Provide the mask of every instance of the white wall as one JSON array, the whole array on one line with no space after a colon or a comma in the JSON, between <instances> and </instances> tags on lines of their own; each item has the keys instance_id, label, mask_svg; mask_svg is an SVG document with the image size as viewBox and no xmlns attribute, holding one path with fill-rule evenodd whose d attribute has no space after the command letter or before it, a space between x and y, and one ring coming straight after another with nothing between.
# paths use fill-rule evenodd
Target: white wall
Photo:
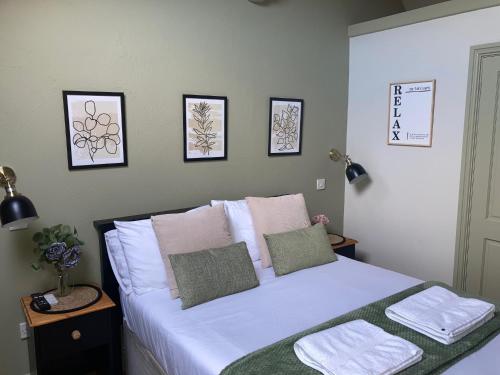
<instances>
[{"instance_id":1,"label":"white wall","mask_svg":"<svg viewBox=\"0 0 500 375\"><path fill-rule=\"evenodd\" d=\"M359 162L370 172L372 183L362 192L351 186L346 186L344 216L344 233L361 241L357 248L365 259L371 263L424 279L436 279L451 283L453 279L454 257L463 134L470 46L500 41L500 6L351 38L350 45L349 107L348 114L347 149L355 161ZM390 82L426 80L437 79L433 144L432 148L386 146L388 119L388 87Z\"/></svg>"}]
</instances>

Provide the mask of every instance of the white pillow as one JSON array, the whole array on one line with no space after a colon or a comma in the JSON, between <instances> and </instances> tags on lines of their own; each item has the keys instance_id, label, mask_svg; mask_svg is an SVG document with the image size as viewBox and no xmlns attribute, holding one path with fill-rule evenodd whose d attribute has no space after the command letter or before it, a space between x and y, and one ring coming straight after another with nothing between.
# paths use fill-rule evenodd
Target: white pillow
<instances>
[{"instance_id":1,"label":"white pillow","mask_svg":"<svg viewBox=\"0 0 500 375\"><path fill-rule=\"evenodd\" d=\"M256 239L255 231L251 214L246 201L245 200L231 201L212 200L210 205L214 206L218 204L224 204L225 213L228 218L230 227L231 234L235 243L245 241L252 261L256 261L260 259L260 254Z\"/></svg>"},{"instance_id":2,"label":"white pillow","mask_svg":"<svg viewBox=\"0 0 500 375\"><path fill-rule=\"evenodd\" d=\"M122 289L128 296L132 291L132 287L131 280L122 245L118 237L118 232L116 229L107 232L104 234L108 256L109 260L117 281Z\"/></svg>"},{"instance_id":3,"label":"white pillow","mask_svg":"<svg viewBox=\"0 0 500 375\"><path fill-rule=\"evenodd\" d=\"M141 295L156 289L163 289L168 287L168 282L164 264L161 255L156 235L153 229L151 219L134 221L113 221L118 232L118 237L122 246L129 272L132 288L135 294ZM193 209L188 212L200 210L211 206L205 205Z\"/></svg>"},{"instance_id":4,"label":"white pillow","mask_svg":"<svg viewBox=\"0 0 500 375\"><path fill-rule=\"evenodd\" d=\"M124 253L128 267L134 293L140 295L156 289L168 288L167 278L164 265L161 256L156 236L150 219L134 221L115 221L114 224L118 231L118 237L123 247Z\"/></svg>"}]
</instances>

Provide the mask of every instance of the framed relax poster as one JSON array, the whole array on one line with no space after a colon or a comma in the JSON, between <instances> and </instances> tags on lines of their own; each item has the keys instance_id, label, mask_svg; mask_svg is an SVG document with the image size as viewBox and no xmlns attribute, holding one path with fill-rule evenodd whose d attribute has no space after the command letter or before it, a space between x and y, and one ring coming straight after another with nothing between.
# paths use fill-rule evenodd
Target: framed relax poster
<instances>
[{"instance_id":1,"label":"framed relax poster","mask_svg":"<svg viewBox=\"0 0 500 375\"><path fill-rule=\"evenodd\" d=\"M432 147L432 137L434 110L435 92L436 80L429 81L394 83L390 84L389 99L388 145L416 146L423 147Z\"/></svg>"}]
</instances>

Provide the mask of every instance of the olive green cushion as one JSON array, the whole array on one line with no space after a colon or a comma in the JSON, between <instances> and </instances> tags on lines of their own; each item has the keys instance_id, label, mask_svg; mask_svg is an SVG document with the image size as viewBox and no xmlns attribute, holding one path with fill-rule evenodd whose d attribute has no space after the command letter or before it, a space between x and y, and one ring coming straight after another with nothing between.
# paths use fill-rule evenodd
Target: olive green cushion
<instances>
[{"instance_id":1,"label":"olive green cushion","mask_svg":"<svg viewBox=\"0 0 500 375\"><path fill-rule=\"evenodd\" d=\"M268 247L275 273L278 277L295 271L320 265L332 262L338 260L332 249L325 227L321 223L314 226L289 232L274 234L263 234Z\"/></svg>"},{"instance_id":2,"label":"olive green cushion","mask_svg":"<svg viewBox=\"0 0 500 375\"><path fill-rule=\"evenodd\" d=\"M245 243L241 242L220 248L210 249L187 253L168 255L178 287L183 309L187 308L218 298L259 286L259 282Z\"/></svg>"}]
</instances>

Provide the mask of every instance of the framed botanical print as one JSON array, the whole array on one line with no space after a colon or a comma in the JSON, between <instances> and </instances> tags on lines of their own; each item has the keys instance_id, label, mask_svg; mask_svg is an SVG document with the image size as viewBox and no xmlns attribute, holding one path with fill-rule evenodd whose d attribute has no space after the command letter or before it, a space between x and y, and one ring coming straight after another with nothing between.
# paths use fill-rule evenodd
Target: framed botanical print
<instances>
[{"instance_id":1,"label":"framed botanical print","mask_svg":"<svg viewBox=\"0 0 500 375\"><path fill-rule=\"evenodd\" d=\"M269 125L268 156L301 155L302 137L303 111L304 103L303 99L291 99L271 97L270 100Z\"/></svg>"},{"instance_id":2,"label":"framed botanical print","mask_svg":"<svg viewBox=\"0 0 500 375\"><path fill-rule=\"evenodd\" d=\"M110 92L63 91L63 97L65 120L68 166L69 170L122 166L127 166L125 103L124 93Z\"/></svg>"},{"instance_id":3,"label":"framed botanical print","mask_svg":"<svg viewBox=\"0 0 500 375\"><path fill-rule=\"evenodd\" d=\"M196 161L227 160L227 97L219 96L183 95L183 124L184 146L184 162Z\"/></svg>"}]
</instances>

